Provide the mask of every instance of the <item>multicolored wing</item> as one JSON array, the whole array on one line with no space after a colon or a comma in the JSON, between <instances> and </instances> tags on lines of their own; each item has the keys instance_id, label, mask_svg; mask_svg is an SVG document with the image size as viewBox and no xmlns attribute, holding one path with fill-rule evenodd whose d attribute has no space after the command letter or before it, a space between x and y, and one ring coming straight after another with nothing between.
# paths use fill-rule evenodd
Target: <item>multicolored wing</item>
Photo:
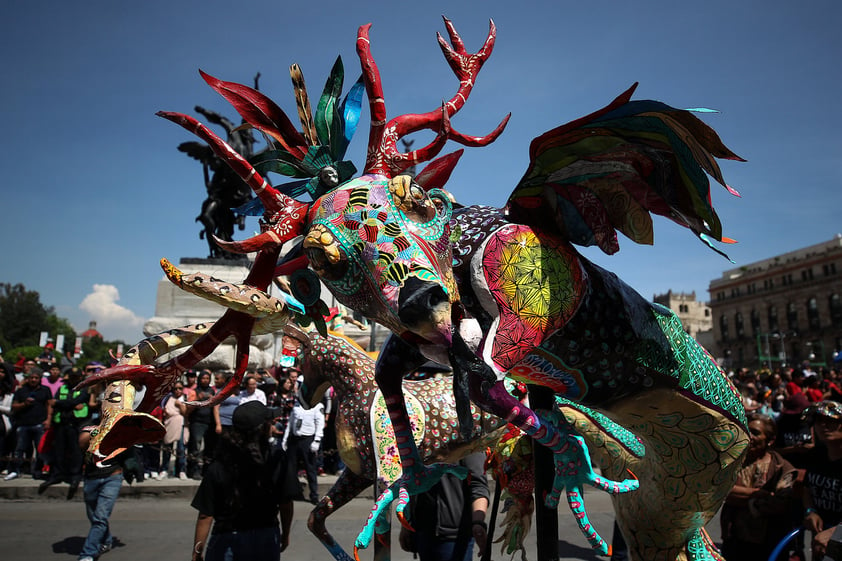
<instances>
[{"instance_id":1,"label":"multicolored wing","mask_svg":"<svg viewBox=\"0 0 842 561\"><path fill-rule=\"evenodd\" d=\"M727 148L712 129L690 112L707 110L680 110L656 101L629 101L637 85L635 84L606 107L587 116L547 132L532 141L530 148L530 166L510 197L508 203L510 219L558 233L575 244L586 246L596 245L609 255L618 251L617 230L637 243L649 244L653 242L651 213L664 216L691 230L717 252L709 239L727 243L734 241L723 237L721 223L711 205L709 175L735 195L740 195L725 183L716 159L743 160Z\"/></svg>"}]
</instances>

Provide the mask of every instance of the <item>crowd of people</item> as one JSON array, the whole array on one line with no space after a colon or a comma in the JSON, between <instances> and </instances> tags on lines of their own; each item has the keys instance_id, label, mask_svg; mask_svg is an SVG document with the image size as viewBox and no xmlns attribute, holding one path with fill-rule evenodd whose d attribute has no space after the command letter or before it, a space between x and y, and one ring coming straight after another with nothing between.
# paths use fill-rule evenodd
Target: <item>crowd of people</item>
<instances>
[{"instance_id":1,"label":"crowd of people","mask_svg":"<svg viewBox=\"0 0 842 561\"><path fill-rule=\"evenodd\" d=\"M821 559L831 536L842 520L842 384L839 373L833 369L814 370L806 363L799 368L754 371L743 369L733 374L732 379L742 398L746 409L750 439L748 454L734 487L727 497L721 513L722 553L728 561L767 560L778 544L796 528L808 529L813 541L809 544L803 543L803 532L788 544L789 559L804 559L805 548L812 547L813 559Z\"/></svg>"},{"instance_id":2,"label":"crowd of people","mask_svg":"<svg viewBox=\"0 0 842 561\"><path fill-rule=\"evenodd\" d=\"M138 454L142 480L175 477L182 479L201 479L223 434L233 427L233 412L242 404L256 401L279 413L270 433L270 444L297 465L295 472L305 474L310 486L310 502L318 500L316 476L327 473L334 474L343 467L334 448L324 451L322 444L325 433L332 433L331 416L332 403L329 396L314 409L303 408L295 401L300 371L293 365L288 367L248 369L240 388L215 407L198 407L193 403L207 400L223 389L233 375L231 371L189 370L173 385L171 391L151 413L162 421L166 433L160 442L143 445ZM83 461L78 442L82 427L98 424L104 385L77 390L76 386L82 379L103 369L103 364L93 361L77 365L54 353L49 344L35 360L22 358L15 364L0 359L0 475L7 481L25 476L40 480L39 493L55 483L69 483L68 498L72 498L81 482Z\"/></svg>"}]
</instances>

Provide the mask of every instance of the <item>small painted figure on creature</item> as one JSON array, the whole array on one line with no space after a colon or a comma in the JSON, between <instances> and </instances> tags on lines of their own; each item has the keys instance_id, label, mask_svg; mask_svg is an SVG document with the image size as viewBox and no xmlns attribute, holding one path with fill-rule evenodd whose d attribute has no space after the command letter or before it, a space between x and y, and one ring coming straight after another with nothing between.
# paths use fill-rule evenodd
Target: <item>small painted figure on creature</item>
<instances>
[{"instance_id":1,"label":"small painted figure on creature","mask_svg":"<svg viewBox=\"0 0 842 561\"><path fill-rule=\"evenodd\" d=\"M411 165L433 159L449 140L468 146L485 146L501 134L508 117L486 137L467 136L453 129L449 120L464 105L496 41L494 24L479 52L470 54L449 20L444 21L453 46L438 36L445 58L459 80L458 92L438 110L388 119L379 72L370 51L369 24L360 28L356 44L364 74L341 103L342 65L335 65L314 117L296 66L293 75L303 133L298 132L283 112L259 91L202 74L208 83L233 104L245 121L278 144L254 167L193 118L175 113L160 113L202 137L250 185L263 205L262 233L247 241L218 243L230 251L259 252L246 284L264 291L274 274L291 274L293 297L287 302L323 330L318 289L320 280L342 304L393 331L377 361L376 376L394 427L403 475L381 496L357 545L368 546L377 515L397 497L400 512L413 495L428 489L444 472L464 473L444 464L424 465L414 441L402 389L402 378L429 359L450 364L462 431L472 430L469 402L514 425L554 453L556 478L546 504L556 506L563 490L576 519L593 547L605 553L607 545L587 520L580 486L589 484L611 493L620 525L634 560L722 559L703 529L732 486L749 441L740 397L711 356L687 335L673 313L644 299L616 276L582 257L573 245L595 245L610 255L618 250L617 230L637 243L653 243L651 214L661 215L689 229L713 248L712 241L729 242L712 207L708 175L726 187L716 159L741 159L723 145L714 131L691 113L654 101L631 101L634 85L602 109L538 136L529 146L530 164L503 208L461 207L442 188L462 151L435 160L414 178L400 173ZM353 179L354 167L342 159L358 120L363 84L369 97L371 124L364 174ZM552 411L534 411L506 392L505 378L550 388L557 405ZM256 322L246 311L229 310L213 328L213 337L196 342L195 358L222 336L244 336ZM395 147L399 138L425 128L437 133L431 145L403 154ZM300 180L273 187L260 174L271 170ZM300 236L300 245L275 268L281 245ZM592 459L601 467L602 477L592 470ZM311 204L295 199L308 193Z\"/></svg>"}]
</instances>

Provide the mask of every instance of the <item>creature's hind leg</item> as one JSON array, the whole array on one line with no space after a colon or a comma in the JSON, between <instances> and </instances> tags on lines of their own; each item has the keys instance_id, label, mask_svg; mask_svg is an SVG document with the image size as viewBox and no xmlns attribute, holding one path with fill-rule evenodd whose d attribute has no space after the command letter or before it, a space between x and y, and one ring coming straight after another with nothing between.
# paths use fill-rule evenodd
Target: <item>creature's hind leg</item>
<instances>
[{"instance_id":1,"label":"creature's hind leg","mask_svg":"<svg viewBox=\"0 0 842 561\"><path fill-rule=\"evenodd\" d=\"M325 524L327 517L356 497L367 487L373 484L372 480L353 473L350 469L346 469L339 477L334 485L311 512L308 521L308 528L320 541L337 561L352 561L352 557L339 545L327 529Z\"/></svg>"},{"instance_id":2,"label":"creature's hind leg","mask_svg":"<svg viewBox=\"0 0 842 561\"><path fill-rule=\"evenodd\" d=\"M747 435L738 423L716 411L670 389L657 389L643 395L628 399L611 407L610 416L635 434L645 447L645 455L638 457L632 454L612 454L613 446L594 446L593 442L606 438L599 428L578 412L565 407L562 412L591 446L594 458L606 477L618 477L630 469L639 478L640 489L632 495L614 496L614 503L618 522L628 543L631 557L636 561L691 559L706 560L717 559L713 553L706 557L703 550L715 551L713 545L703 541L700 531L715 514L732 485L748 442Z\"/></svg>"}]
</instances>

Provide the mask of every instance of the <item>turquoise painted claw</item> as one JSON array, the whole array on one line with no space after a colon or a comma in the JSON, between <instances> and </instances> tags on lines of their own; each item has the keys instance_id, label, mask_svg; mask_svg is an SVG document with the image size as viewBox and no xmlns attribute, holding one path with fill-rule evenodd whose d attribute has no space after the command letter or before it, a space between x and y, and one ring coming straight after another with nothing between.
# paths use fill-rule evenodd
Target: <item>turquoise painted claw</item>
<instances>
[{"instance_id":1,"label":"turquoise painted claw","mask_svg":"<svg viewBox=\"0 0 842 561\"><path fill-rule=\"evenodd\" d=\"M628 479L621 481L610 480L597 475L594 471L587 445L582 437L574 433L572 428L556 410L545 422L546 432L537 438L538 442L549 447L554 452L555 472L553 487L545 498L545 503L548 508L557 508L562 491L566 489L566 499L581 531L592 547L605 555L608 551L608 545L591 524L587 514L583 498L582 487L588 485L601 489L613 495L636 490L640 483L635 479Z\"/></svg>"},{"instance_id":2,"label":"turquoise painted claw","mask_svg":"<svg viewBox=\"0 0 842 561\"><path fill-rule=\"evenodd\" d=\"M553 488L544 500L548 508L557 508L561 492L564 488L571 489L575 488L579 489L584 485L589 485L603 490L614 495L636 490L639 486L639 482L635 479L626 479L622 481L615 481L601 477L594 472L587 446L583 438L577 435L567 433L566 437L562 433L562 442L559 448L553 450L556 470Z\"/></svg>"},{"instance_id":3,"label":"turquoise painted claw","mask_svg":"<svg viewBox=\"0 0 842 561\"><path fill-rule=\"evenodd\" d=\"M355 557L357 557L357 551L368 547L373 539L378 519L383 511L388 509L397 497L396 514L402 525L411 529L404 515L404 511L409 503L410 497L427 491L437 483L443 475L449 473L463 480L467 476L468 470L464 467L440 463L427 466L420 464L404 469L403 475L381 494L376 501L363 528L355 541Z\"/></svg>"}]
</instances>

